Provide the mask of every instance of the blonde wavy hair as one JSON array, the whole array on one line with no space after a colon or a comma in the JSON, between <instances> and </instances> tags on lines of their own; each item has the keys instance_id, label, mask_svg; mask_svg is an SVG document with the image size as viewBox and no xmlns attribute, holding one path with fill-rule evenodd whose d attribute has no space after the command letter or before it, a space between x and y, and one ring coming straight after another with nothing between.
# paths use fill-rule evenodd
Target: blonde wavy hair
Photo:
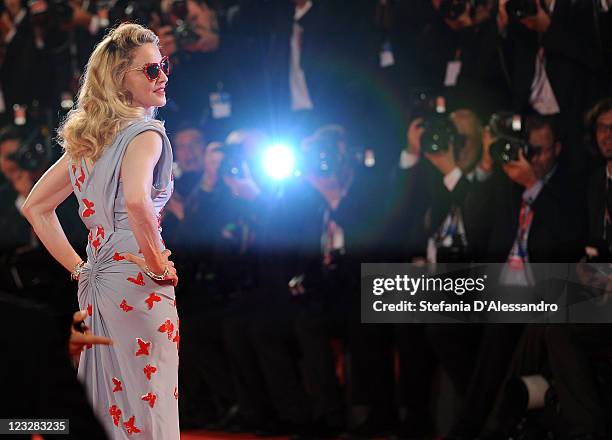
<instances>
[{"instance_id":1,"label":"blonde wavy hair","mask_svg":"<svg viewBox=\"0 0 612 440\"><path fill-rule=\"evenodd\" d=\"M96 46L89 59L83 76L75 107L71 109L58 129L58 140L70 158L75 161L85 157L95 162L99 159L105 149L113 140L119 131L130 123L153 115L147 114L145 110L131 105L132 94L123 87L123 79L133 59L135 49L147 43L159 45L159 39L154 32L140 25L131 23L124 23L109 32L103 40Z\"/></svg>"}]
</instances>

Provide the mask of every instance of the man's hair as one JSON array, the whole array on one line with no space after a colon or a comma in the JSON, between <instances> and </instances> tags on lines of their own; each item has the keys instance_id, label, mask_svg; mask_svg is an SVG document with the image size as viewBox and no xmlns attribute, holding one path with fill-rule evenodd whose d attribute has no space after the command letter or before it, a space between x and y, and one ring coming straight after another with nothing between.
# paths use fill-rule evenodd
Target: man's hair
<instances>
[{"instance_id":1,"label":"man's hair","mask_svg":"<svg viewBox=\"0 0 612 440\"><path fill-rule=\"evenodd\" d=\"M174 131L173 135L173 139L176 140L176 137L182 132L189 131L193 131L197 132L201 141L203 145L207 145L207 140L203 130L201 126L191 121L182 121L177 127Z\"/></svg>"},{"instance_id":2,"label":"man's hair","mask_svg":"<svg viewBox=\"0 0 612 440\"><path fill-rule=\"evenodd\" d=\"M599 155L600 154L598 146L596 143L596 128L597 120L604 114L612 110L612 98L605 98L596 103L585 115L585 125L586 129L585 144L590 147L595 155Z\"/></svg>"},{"instance_id":3,"label":"man's hair","mask_svg":"<svg viewBox=\"0 0 612 440\"><path fill-rule=\"evenodd\" d=\"M12 125L8 125L1 128L0 131L0 144L10 140L15 140L22 141L26 136L24 128L18 126Z\"/></svg>"},{"instance_id":4,"label":"man's hair","mask_svg":"<svg viewBox=\"0 0 612 440\"><path fill-rule=\"evenodd\" d=\"M529 137L532 131L540 129L545 127L549 127L553 136L553 142L556 143L559 139L557 130L556 125L553 118L549 116L545 116L537 114L531 114L526 116L524 124L525 128L525 134Z\"/></svg>"}]
</instances>

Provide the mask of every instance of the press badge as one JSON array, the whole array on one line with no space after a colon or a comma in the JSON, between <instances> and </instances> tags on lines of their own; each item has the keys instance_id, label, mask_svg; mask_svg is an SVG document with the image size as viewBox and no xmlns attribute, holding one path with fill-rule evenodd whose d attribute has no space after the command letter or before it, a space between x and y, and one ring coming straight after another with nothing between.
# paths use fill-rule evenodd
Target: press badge
<instances>
[{"instance_id":1,"label":"press badge","mask_svg":"<svg viewBox=\"0 0 612 440\"><path fill-rule=\"evenodd\" d=\"M383 45L381 50L379 54L380 68L384 68L392 66L395 64L394 55L392 51L391 43L387 40Z\"/></svg>"},{"instance_id":2,"label":"press badge","mask_svg":"<svg viewBox=\"0 0 612 440\"><path fill-rule=\"evenodd\" d=\"M447 63L447 67L445 76L444 85L448 87L455 86L457 82L458 77L461 71L461 61L451 61Z\"/></svg>"},{"instance_id":3,"label":"press badge","mask_svg":"<svg viewBox=\"0 0 612 440\"><path fill-rule=\"evenodd\" d=\"M230 94L226 92L221 91L219 92L214 92L209 95L210 106L212 110L212 115L213 119L218 119L227 118L231 116L231 99Z\"/></svg>"}]
</instances>

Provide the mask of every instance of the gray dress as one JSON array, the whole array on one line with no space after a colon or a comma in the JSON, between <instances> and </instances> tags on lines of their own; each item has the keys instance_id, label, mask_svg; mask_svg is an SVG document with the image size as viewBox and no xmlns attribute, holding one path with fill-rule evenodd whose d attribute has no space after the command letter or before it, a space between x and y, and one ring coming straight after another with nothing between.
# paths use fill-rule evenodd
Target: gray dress
<instances>
[{"instance_id":1,"label":"gray dress","mask_svg":"<svg viewBox=\"0 0 612 440\"><path fill-rule=\"evenodd\" d=\"M94 334L112 338L113 346L96 346L87 348L81 356L78 375L86 387L90 401L111 439L135 439L179 440L178 403L178 362L179 328L174 289L171 284L160 285L151 279L135 264L123 259L125 252L138 255L140 251L129 223L120 174L122 161L129 143L137 134L150 130L158 132L163 140L162 154L155 168L151 195L159 223L160 212L172 194L173 187L171 146L162 124L154 120L133 122L118 135L89 172L84 161L70 164L69 171L74 190L79 202L79 214L89 231L86 262L78 285L78 297L80 308L89 310L85 322ZM160 234L159 239L160 251L165 248Z\"/></svg>"}]
</instances>

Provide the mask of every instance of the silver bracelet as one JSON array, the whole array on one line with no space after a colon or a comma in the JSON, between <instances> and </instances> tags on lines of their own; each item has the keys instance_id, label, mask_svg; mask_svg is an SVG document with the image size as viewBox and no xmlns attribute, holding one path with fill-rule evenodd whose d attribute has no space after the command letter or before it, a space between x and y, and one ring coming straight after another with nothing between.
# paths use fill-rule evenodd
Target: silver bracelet
<instances>
[{"instance_id":1,"label":"silver bracelet","mask_svg":"<svg viewBox=\"0 0 612 440\"><path fill-rule=\"evenodd\" d=\"M76 281L78 281L80 277L81 272L82 272L85 261L81 260L80 262L76 264L72 272L71 273L71 280Z\"/></svg>"},{"instance_id":2,"label":"silver bracelet","mask_svg":"<svg viewBox=\"0 0 612 440\"><path fill-rule=\"evenodd\" d=\"M165 266L163 273L160 275L156 274L150 270L149 266L145 266L144 271L150 278L156 281L162 281L166 279L169 275L169 270L168 266Z\"/></svg>"}]
</instances>

